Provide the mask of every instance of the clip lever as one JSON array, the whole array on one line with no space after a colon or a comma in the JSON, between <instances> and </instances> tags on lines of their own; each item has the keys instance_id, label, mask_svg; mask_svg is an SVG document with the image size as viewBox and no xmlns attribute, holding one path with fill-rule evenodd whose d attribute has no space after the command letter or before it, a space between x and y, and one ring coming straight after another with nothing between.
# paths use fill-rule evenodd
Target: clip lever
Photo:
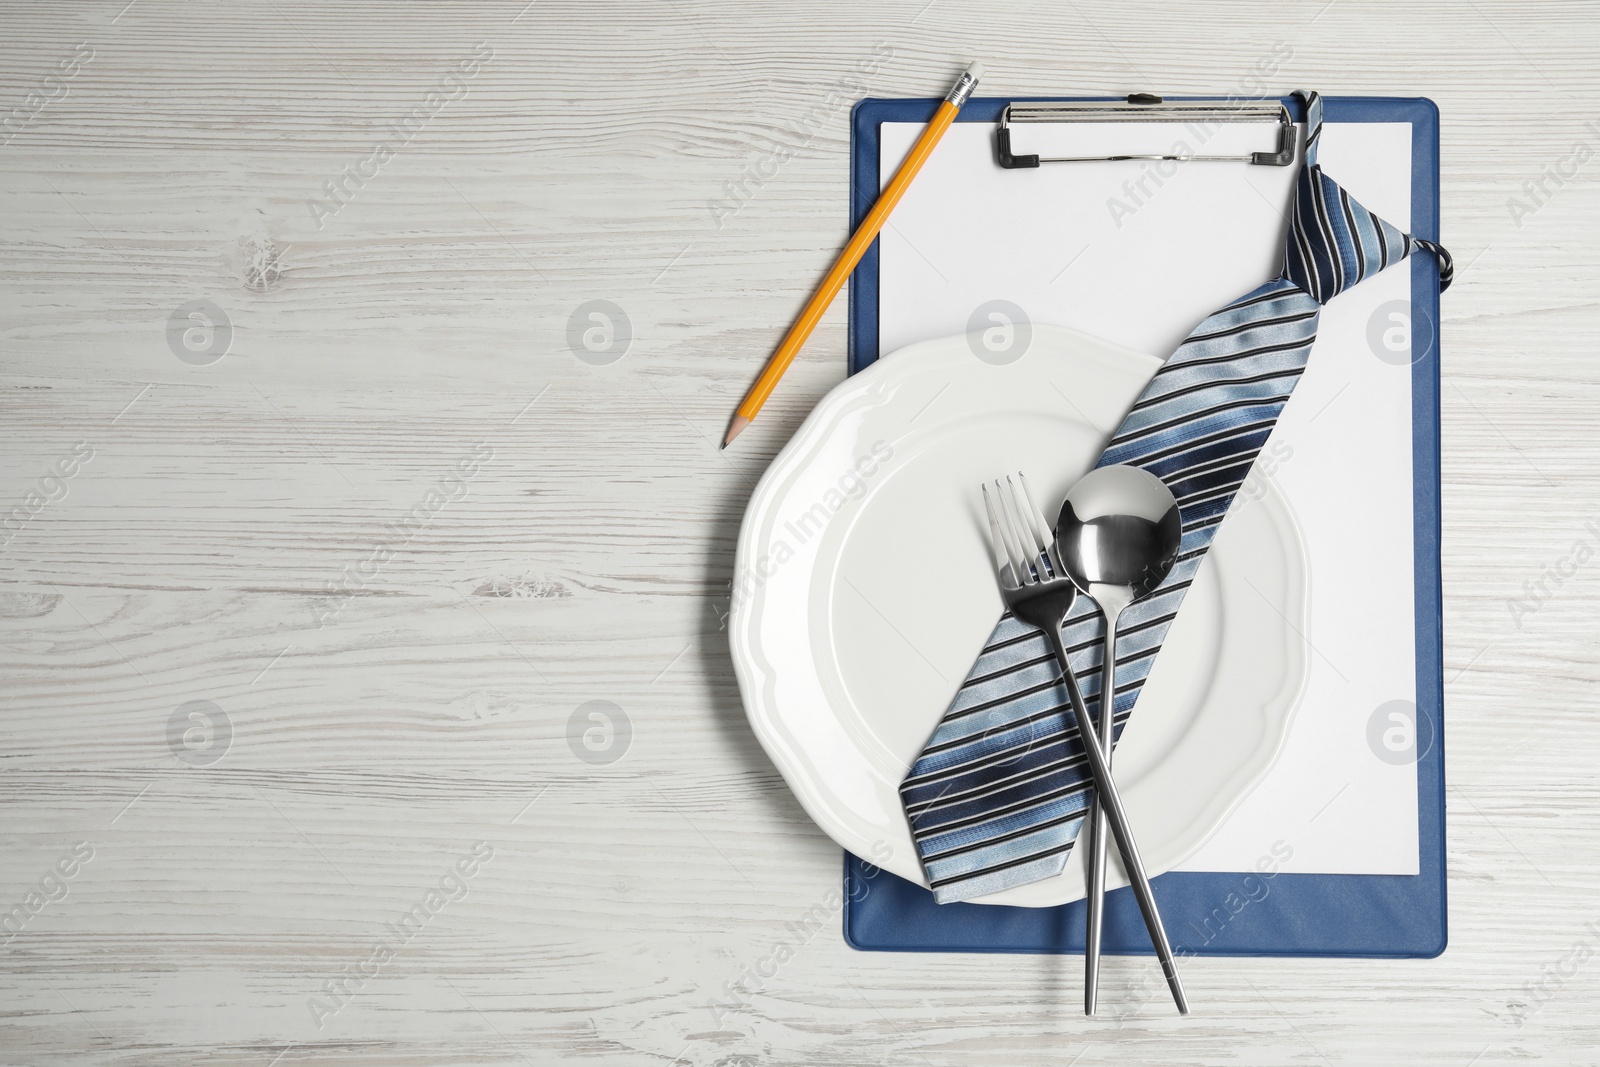
<instances>
[{"instance_id":1,"label":"clip lever","mask_svg":"<svg viewBox=\"0 0 1600 1067\"><path fill-rule=\"evenodd\" d=\"M997 162L1004 169L1030 169L1045 163L1144 160L1186 160L1245 163L1281 167L1291 165L1295 156L1295 129L1287 107L1277 100L1229 101L1187 100L1167 102L1157 95L1140 93L1115 101L1019 102L1004 107L996 134ZM1276 121L1278 125L1278 151L1231 155L1181 155L1162 153L1139 153L1092 156L1042 156L1038 154L1016 154L1012 151L1011 132L1012 123L1077 122L1134 122L1231 123Z\"/></svg>"}]
</instances>

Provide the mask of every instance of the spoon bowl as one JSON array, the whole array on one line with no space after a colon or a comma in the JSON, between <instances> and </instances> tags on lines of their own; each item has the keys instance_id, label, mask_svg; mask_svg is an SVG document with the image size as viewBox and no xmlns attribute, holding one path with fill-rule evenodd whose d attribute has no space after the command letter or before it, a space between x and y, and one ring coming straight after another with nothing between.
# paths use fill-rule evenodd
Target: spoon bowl
<instances>
[{"instance_id":1,"label":"spoon bowl","mask_svg":"<svg viewBox=\"0 0 1600 1067\"><path fill-rule=\"evenodd\" d=\"M1131 602L1148 595L1164 580L1175 562L1181 537L1181 522L1175 498L1163 481L1141 468L1116 464L1089 472L1071 490L1060 512L1056 539L1066 570L1083 593L1094 597L1104 611L1107 607L1092 590L1097 586L1126 590Z\"/></svg>"}]
</instances>

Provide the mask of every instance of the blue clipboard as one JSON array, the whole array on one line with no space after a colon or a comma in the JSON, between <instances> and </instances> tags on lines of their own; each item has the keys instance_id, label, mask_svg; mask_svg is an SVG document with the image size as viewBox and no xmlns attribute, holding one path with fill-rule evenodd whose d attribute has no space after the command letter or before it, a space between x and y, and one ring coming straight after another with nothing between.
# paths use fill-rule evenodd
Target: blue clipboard
<instances>
[{"instance_id":1,"label":"blue clipboard","mask_svg":"<svg viewBox=\"0 0 1600 1067\"><path fill-rule=\"evenodd\" d=\"M1417 738L1433 737L1417 762L1420 870L1416 876L1169 872L1153 880L1170 938L1178 955L1433 958L1445 951L1447 936L1440 538L1439 383L1439 284L1432 258L1411 257L1413 345L1423 349L1412 366ZM959 903L938 905L929 891L846 853L844 937L853 948L875 951L1020 953L1083 953L1085 903L1035 909ZM1411 231L1421 238L1439 239L1439 119L1437 107L1427 98L1323 98L1325 122L1407 122L1413 125ZM864 99L852 112L851 228L868 212L879 188L880 126L886 122L928 122L940 101ZM850 279L849 371L855 373L879 358L879 247L876 241ZM1105 916L1105 952L1146 956L1153 951L1130 889L1109 892ZM1007 99L972 98L956 121L997 123ZM1296 121L1305 118L1297 100L1283 99Z\"/></svg>"}]
</instances>

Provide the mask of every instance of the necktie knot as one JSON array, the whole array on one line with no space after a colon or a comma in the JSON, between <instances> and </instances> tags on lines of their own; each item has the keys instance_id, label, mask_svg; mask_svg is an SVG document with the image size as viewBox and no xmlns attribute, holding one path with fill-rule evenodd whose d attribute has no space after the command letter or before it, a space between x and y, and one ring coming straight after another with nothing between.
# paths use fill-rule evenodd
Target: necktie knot
<instances>
[{"instance_id":1,"label":"necktie knot","mask_svg":"<svg viewBox=\"0 0 1600 1067\"><path fill-rule=\"evenodd\" d=\"M1283 277L1311 295L1321 304L1422 247L1439 257L1442 290L1448 287L1453 271L1448 254L1437 244L1412 237L1373 213L1322 172L1316 158L1322 132L1322 102L1315 92L1299 92L1306 109L1304 163L1297 178L1285 244Z\"/></svg>"}]
</instances>

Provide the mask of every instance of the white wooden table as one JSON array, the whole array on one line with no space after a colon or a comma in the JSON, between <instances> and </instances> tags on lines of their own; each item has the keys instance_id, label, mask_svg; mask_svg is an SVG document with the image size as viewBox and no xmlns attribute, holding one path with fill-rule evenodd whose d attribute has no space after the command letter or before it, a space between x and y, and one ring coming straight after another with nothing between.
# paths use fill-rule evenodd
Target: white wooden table
<instances>
[{"instance_id":1,"label":"white wooden table","mask_svg":"<svg viewBox=\"0 0 1600 1067\"><path fill-rule=\"evenodd\" d=\"M87 0L0 8L0 356L5 454L0 541L0 911L23 916L0 932L0 1064L1434 1064L1595 1063L1600 966L1595 627L1600 501L1597 224L1600 4L1511 2L1134 4L573 2L422 4ZM1444 464L1451 948L1434 962L1196 960L1184 972L1197 1015L1174 1018L1146 960L1110 960L1101 1019L1081 1018L1077 958L862 955L842 944L836 915L803 925L839 884L838 850L806 819L745 726L723 629L736 524L755 477L845 365L842 301L739 447L715 449L730 409L845 235L848 100L861 95L933 95L970 56L988 60L987 94L1231 91L1287 44L1269 88L1433 96L1444 114L1444 235L1461 269L1444 306ZM622 308L632 335L589 335L618 360L577 357L594 300ZM726 199L749 165L780 155L777 172ZM783 942L794 952L774 978L747 977Z\"/></svg>"}]
</instances>

